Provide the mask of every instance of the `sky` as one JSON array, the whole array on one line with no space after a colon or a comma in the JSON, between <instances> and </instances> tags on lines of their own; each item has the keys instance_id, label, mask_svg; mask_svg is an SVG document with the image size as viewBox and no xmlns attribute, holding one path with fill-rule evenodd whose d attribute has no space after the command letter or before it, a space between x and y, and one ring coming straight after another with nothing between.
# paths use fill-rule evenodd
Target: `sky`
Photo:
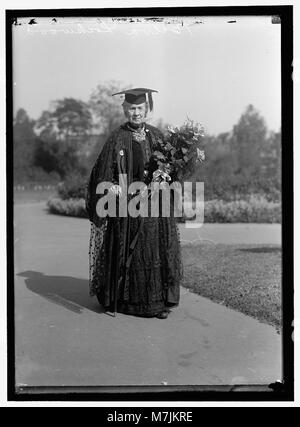
<instances>
[{"instance_id":1,"label":"sky","mask_svg":"<svg viewBox=\"0 0 300 427\"><path fill-rule=\"evenodd\" d=\"M13 57L14 111L24 107L31 118L37 119L43 110L48 109L52 100L71 97L87 101L97 84L112 80L123 81L123 88L134 87L146 87L158 90L154 97L154 108L153 121L160 118L172 125L180 125L188 117L203 124L208 134L214 134L230 131L249 104L253 104L265 119L269 130L279 131L281 124L280 24L271 24L271 17L230 17L167 18L161 22L146 22L142 17L138 22L114 21L109 18L58 18L56 23L49 18L39 18L36 25L27 25L28 18L18 22L23 24L13 27Z\"/></svg>"}]
</instances>

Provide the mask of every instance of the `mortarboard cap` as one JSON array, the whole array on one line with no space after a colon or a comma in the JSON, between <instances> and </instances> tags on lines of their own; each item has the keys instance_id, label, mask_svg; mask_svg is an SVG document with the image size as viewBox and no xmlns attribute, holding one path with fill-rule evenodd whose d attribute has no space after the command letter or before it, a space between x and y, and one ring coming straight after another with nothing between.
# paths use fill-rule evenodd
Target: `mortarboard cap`
<instances>
[{"instance_id":1,"label":"mortarboard cap","mask_svg":"<svg viewBox=\"0 0 300 427\"><path fill-rule=\"evenodd\" d=\"M148 98L150 110L151 112L153 108L153 105L152 92L158 92L158 91L150 89L144 88L133 88L135 89L130 89L119 92L112 95L112 96L119 95L125 95L125 99L128 103L133 104L140 104L146 102L146 93L148 96Z\"/></svg>"}]
</instances>

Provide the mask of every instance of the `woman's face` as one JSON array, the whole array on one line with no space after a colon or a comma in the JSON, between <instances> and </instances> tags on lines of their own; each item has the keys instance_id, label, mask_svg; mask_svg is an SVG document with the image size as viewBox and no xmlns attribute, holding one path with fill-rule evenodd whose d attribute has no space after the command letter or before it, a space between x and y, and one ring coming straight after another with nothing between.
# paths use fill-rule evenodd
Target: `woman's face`
<instances>
[{"instance_id":1,"label":"woman's face","mask_svg":"<svg viewBox=\"0 0 300 427\"><path fill-rule=\"evenodd\" d=\"M137 104L139 105L133 104L128 104L128 105L124 110L126 116L129 122L135 125L138 125L143 123L146 117L147 111L146 104L144 103L142 104Z\"/></svg>"}]
</instances>

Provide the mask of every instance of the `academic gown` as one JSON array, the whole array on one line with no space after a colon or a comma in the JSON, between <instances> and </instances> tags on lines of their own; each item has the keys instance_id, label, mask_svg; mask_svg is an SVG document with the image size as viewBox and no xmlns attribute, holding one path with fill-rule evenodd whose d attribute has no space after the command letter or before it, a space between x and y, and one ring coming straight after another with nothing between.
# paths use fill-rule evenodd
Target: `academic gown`
<instances>
[{"instance_id":1,"label":"academic gown","mask_svg":"<svg viewBox=\"0 0 300 427\"><path fill-rule=\"evenodd\" d=\"M176 218L172 217L163 217L160 212L159 217L111 217L99 218L96 212L96 205L100 196L96 194L97 184L102 181L108 181L115 184L119 184L119 174L126 174L128 187L133 181L142 181L149 185L152 179L152 172L158 168L151 154L162 144L163 137L160 131L151 125L145 125L146 137L144 141L135 141L131 130L125 122L107 140L92 170L87 187L86 206L91 224L91 229L89 255L89 273L90 295L97 295L98 299L105 309L113 311L116 307L118 312L147 317L152 317L169 307L178 305L180 297L179 287L183 274L179 234ZM128 201L134 196L128 194Z\"/></svg>"}]
</instances>

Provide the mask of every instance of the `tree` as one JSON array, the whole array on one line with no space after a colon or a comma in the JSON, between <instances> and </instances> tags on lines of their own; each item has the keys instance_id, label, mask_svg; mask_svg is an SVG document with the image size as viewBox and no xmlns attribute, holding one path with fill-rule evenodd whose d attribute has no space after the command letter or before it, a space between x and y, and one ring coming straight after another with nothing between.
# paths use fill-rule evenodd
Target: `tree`
<instances>
[{"instance_id":1,"label":"tree","mask_svg":"<svg viewBox=\"0 0 300 427\"><path fill-rule=\"evenodd\" d=\"M14 121L13 128L13 150L14 172L16 181L24 180L26 175L28 171L32 167L34 159L35 141L36 136L34 132L34 121L30 119L26 111L22 108L17 111Z\"/></svg>"},{"instance_id":2,"label":"tree","mask_svg":"<svg viewBox=\"0 0 300 427\"><path fill-rule=\"evenodd\" d=\"M266 177L276 179L279 183L281 180L281 145L282 143L281 130L278 132L271 132L267 140L266 148L263 154L263 164Z\"/></svg>"},{"instance_id":3,"label":"tree","mask_svg":"<svg viewBox=\"0 0 300 427\"><path fill-rule=\"evenodd\" d=\"M63 98L65 99L53 101L51 111L44 111L38 121L36 126L40 133L40 137L52 138L54 137L65 142L70 137L81 135L87 135L91 131L92 125L92 116L88 105L82 101L71 98Z\"/></svg>"},{"instance_id":4,"label":"tree","mask_svg":"<svg viewBox=\"0 0 300 427\"><path fill-rule=\"evenodd\" d=\"M82 101L71 98L64 98L64 99L53 102L50 111L44 111L36 124L36 129L39 134L38 144L35 155L35 165L44 168L47 172L56 171L63 177L71 171L81 169L79 159L79 152L82 148L84 141L83 137L88 135L92 129L92 116L88 105Z\"/></svg>"},{"instance_id":5,"label":"tree","mask_svg":"<svg viewBox=\"0 0 300 427\"><path fill-rule=\"evenodd\" d=\"M223 198L221 199L229 198L228 187L232 181L235 181L233 174L234 163L231 146L231 134L227 132L226 133L222 133L217 136L212 136L208 135L204 136L202 144L203 149L205 152L205 162L200 164L195 172L195 180L204 182L205 188L205 196L206 200L214 198Z\"/></svg>"},{"instance_id":6,"label":"tree","mask_svg":"<svg viewBox=\"0 0 300 427\"><path fill-rule=\"evenodd\" d=\"M233 200L253 194L262 194L270 200L279 200L281 183L280 172L281 133L268 132L263 118L253 106L249 105L230 133L223 133L216 136L205 136L203 140L203 148L205 152L206 160L195 173L195 178L199 181L205 181L205 199L218 198L225 200Z\"/></svg>"},{"instance_id":7,"label":"tree","mask_svg":"<svg viewBox=\"0 0 300 427\"><path fill-rule=\"evenodd\" d=\"M119 92L126 87L121 82L112 80L104 83L98 84L96 88L92 93L89 100L89 106L92 113L93 121L93 133L98 135L92 148L91 146L88 164L91 166L100 153L109 134L121 124L124 120L124 115L120 101L117 97L113 97L112 94Z\"/></svg>"},{"instance_id":8,"label":"tree","mask_svg":"<svg viewBox=\"0 0 300 427\"><path fill-rule=\"evenodd\" d=\"M238 123L233 128L231 143L232 151L235 161L235 169L234 171L237 175L241 174L245 176L255 176L261 171L262 157L262 153L264 150L266 142L267 128L264 119L254 107L253 105L249 105L246 110L242 115Z\"/></svg>"},{"instance_id":9,"label":"tree","mask_svg":"<svg viewBox=\"0 0 300 427\"><path fill-rule=\"evenodd\" d=\"M120 91L125 88L124 87L121 82L112 80L102 84L99 84L90 96L89 105L92 111L94 122L94 127L95 133L101 134L107 136L124 121L124 115L117 98L111 95Z\"/></svg>"}]
</instances>

